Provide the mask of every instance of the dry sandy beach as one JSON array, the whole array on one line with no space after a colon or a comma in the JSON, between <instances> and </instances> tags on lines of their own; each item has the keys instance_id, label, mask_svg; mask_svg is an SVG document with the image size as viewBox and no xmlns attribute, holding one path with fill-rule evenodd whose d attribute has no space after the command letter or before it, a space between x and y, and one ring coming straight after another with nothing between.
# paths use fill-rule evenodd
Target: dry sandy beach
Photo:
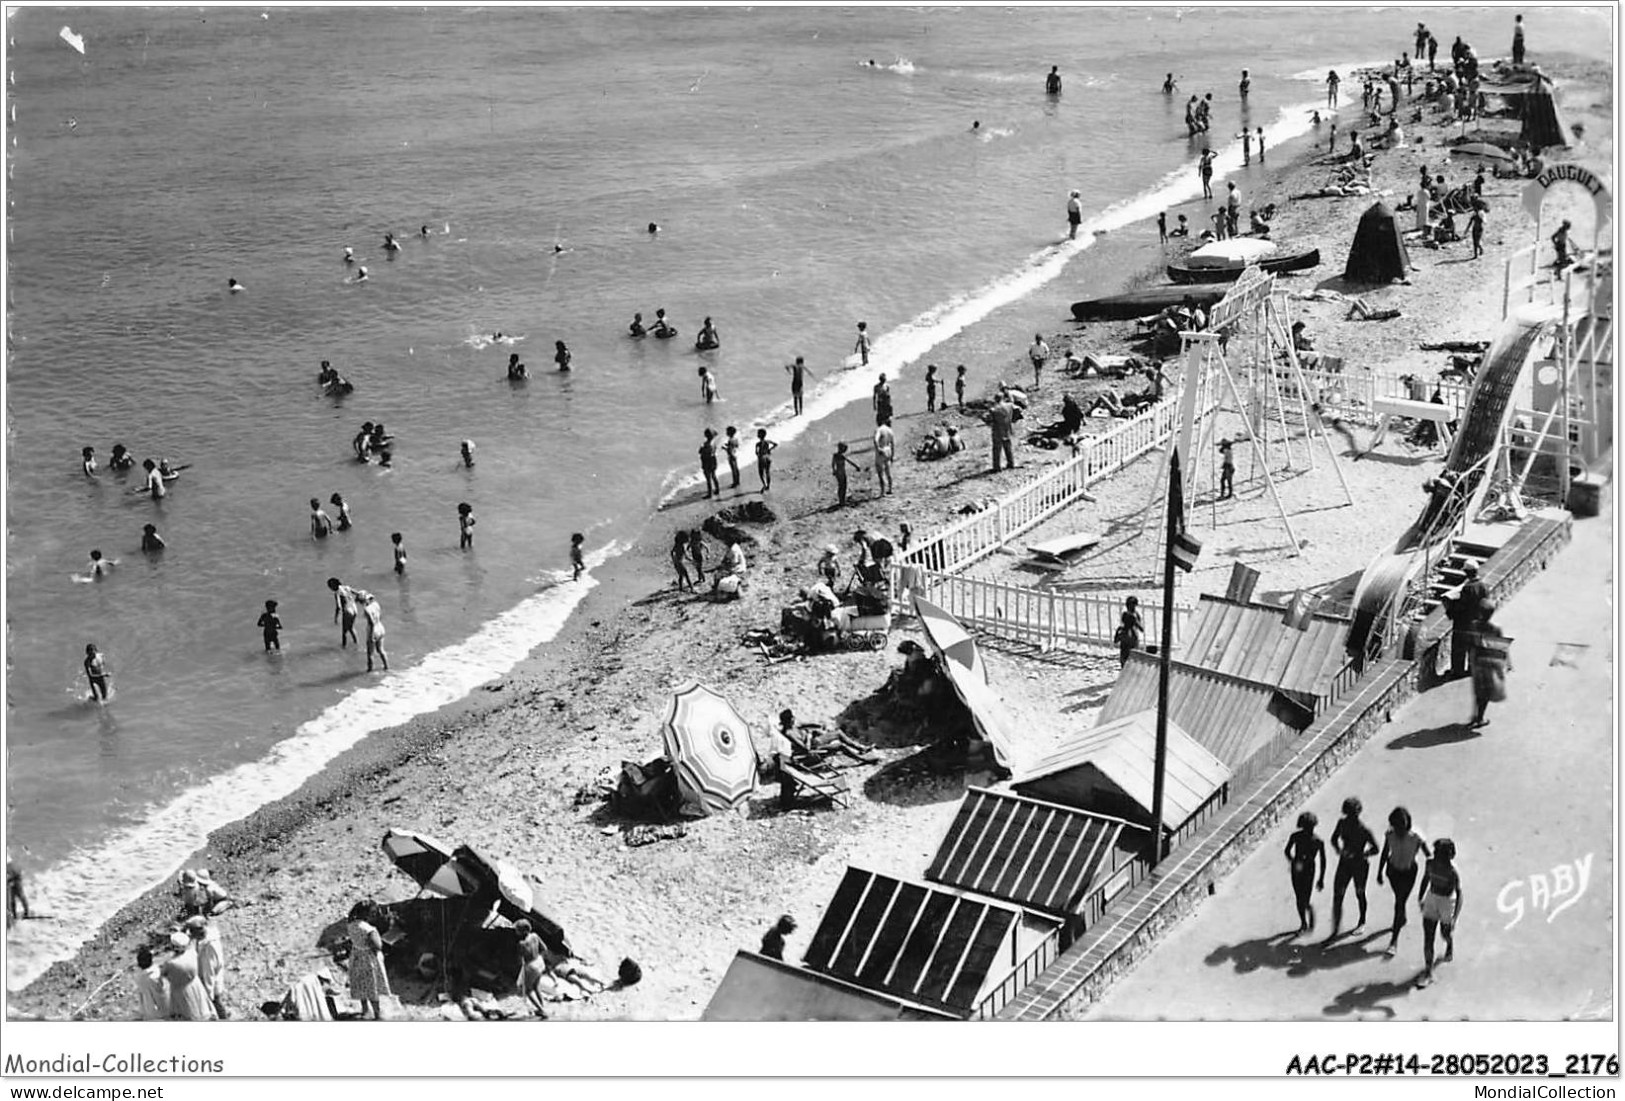
<instances>
[{"instance_id":1,"label":"dry sandy beach","mask_svg":"<svg viewBox=\"0 0 1625 1101\"><path fill-rule=\"evenodd\" d=\"M698 527L717 503L685 499L657 516L633 551L596 572L595 587L563 635L519 672L448 712L369 740L294 796L216 834L190 866L207 868L246 904L220 917L238 1016L257 1018L257 1006L324 961L316 937L360 899L404 900L416 889L378 849L386 827L414 828L510 862L534 881L538 907L563 925L576 949L610 970L626 955L644 968L640 984L549 1009L555 1019L696 1020L738 948L752 948L781 911L800 920L786 957L796 960L848 863L918 879L968 784L988 782L987 774L931 774L912 759L924 745L913 731L893 728L868 701L901 663L896 643L919 634L905 621L883 649L769 664L740 637L752 628L778 628L780 609L813 580L819 548L834 542L849 567L854 530L895 539L903 521L920 537L958 519L961 506L1005 493L1066 453L1021 447L1017 472L988 474L988 430L973 413L925 414L923 362L894 384L898 458L893 496L874 495L867 402L834 416L777 454L770 503L779 521L751 527L750 584L742 600L724 604L674 590L666 555L674 530ZM775 787L762 785L744 813L690 822L686 836L629 849L618 816L575 797L603 769L660 753L659 718L671 689L692 678L717 687L763 732L785 706L806 722L848 719L881 748L882 762L857 775L851 809L778 810ZM1356 463L1334 435L1355 504L1346 507L1327 455L1278 482L1304 548L1292 555L1261 481L1238 451L1237 500L1213 509L1206 489L1195 504L1195 526L1208 548L1180 593L1223 592L1235 560L1261 570L1260 594L1321 585L1356 572L1412 519L1441 453L1412 453L1391 440L1373 459ZM1371 307L1401 310L1391 322L1348 321L1346 302L1292 302L1324 353L1344 357L1346 371L1437 371L1444 357L1417 349L1425 341L1490 339L1500 322L1502 255L1531 242L1533 225L1519 203L1522 181L1490 179L1485 258L1473 263L1465 241L1436 251L1412 246L1410 282L1360 292ZM167 885L124 909L76 955L9 999L12 1015L101 1020L133 1016L133 952L169 926L175 907ZM1073 325L1066 306L1119 288L1078 286L1064 277L931 352L950 380L954 364L969 365L972 395L1031 379L1023 348L1041 330L1055 351L1121 352L1124 327ZM1280 281L1289 292L1336 289L1356 223L1372 197L1289 200L1328 181L1324 130L1302 143L1271 150L1268 173L1254 167L1239 176L1250 206L1278 203L1275 239L1322 250L1322 267ZM1117 671L1116 655L1041 654L990 643L990 680L1031 728L1052 735L1091 722ZM1055 518L1023 541L1095 526L1116 532L1100 559L1067 579L1151 571L1158 457L1155 452L1093 489L1098 500ZM1561 68L1568 121L1583 126L1584 142L1568 154L1611 176L1612 74L1599 66ZM1408 122L1409 148L1376 154L1372 183L1391 205L1407 194L1424 161L1459 186L1473 174L1440 150L1456 126ZM1053 365L1021 427L1031 430L1056 420L1063 391L1082 397L1101 384L1067 379ZM960 425L969 450L938 463L914 462L917 440L939 421ZM836 510L827 457L843 438L866 471L853 479L854 505ZM406 986L400 1011L409 1018L439 1018L435 988ZM995 555L972 572L1035 584L1014 555ZM748 468L739 491L724 490L722 506L763 498ZM1146 238L1159 269L1154 226L1129 230ZM1200 203L1188 205L1193 225L1204 224Z\"/></svg>"}]
</instances>

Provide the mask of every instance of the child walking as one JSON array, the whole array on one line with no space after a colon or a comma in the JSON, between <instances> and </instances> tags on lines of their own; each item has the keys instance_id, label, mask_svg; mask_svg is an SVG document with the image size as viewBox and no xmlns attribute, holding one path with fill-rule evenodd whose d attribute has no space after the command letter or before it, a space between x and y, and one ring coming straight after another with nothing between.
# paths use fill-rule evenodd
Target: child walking
<instances>
[{"instance_id":1,"label":"child walking","mask_svg":"<svg viewBox=\"0 0 1625 1101\"><path fill-rule=\"evenodd\" d=\"M573 573L572 580L579 580L585 568L582 546L585 536L581 533L574 533L571 537L570 559L572 563Z\"/></svg>"},{"instance_id":2,"label":"child walking","mask_svg":"<svg viewBox=\"0 0 1625 1101\"><path fill-rule=\"evenodd\" d=\"M106 670L104 660L95 644L86 644L83 666L91 689L89 699L106 702L109 697L108 671Z\"/></svg>"},{"instance_id":3,"label":"child walking","mask_svg":"<svg viewBox=\"0 0 1625 1101\"><path fill-rule=\"evenodd\" d=\"M264 611L258 620L257 625L262 629L263 635L264 649L268 652L274 649L280 651L279 633L282 625L277 614L278 601L273 599L265 601Z\"/></svg>"},{"instance_id":4,"label":"child walking","mask_svg":"<svg viewBox=\"0 0 1625 1101\"><path fill-rule=\"evenodd\" d=\"M771 472L772 452L778 445L767 438L767 429L758 429L755 451L758 472L761 488L764 492L771 489Z\"/></svg>"}]
</instances>

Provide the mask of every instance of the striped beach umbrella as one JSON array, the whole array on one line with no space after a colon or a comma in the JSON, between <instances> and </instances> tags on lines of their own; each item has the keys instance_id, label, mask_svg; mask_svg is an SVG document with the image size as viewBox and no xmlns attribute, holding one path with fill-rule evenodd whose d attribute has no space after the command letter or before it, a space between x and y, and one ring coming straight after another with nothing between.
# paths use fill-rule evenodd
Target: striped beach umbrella
<instances>
[{"instance_id":1,"label":"striped beach umbrella","mask_svg":"<svg viewBox=\"0 0 1625 1101\"><path fill-rule=\"evenodd\" d=\"M724 697L704 685L692 683L672 695L663 723L664 749L674 768L686 810L703 814L729 810L743 802L755 788L757 759L747 723Z\"/></svg>"},{"instance_id":2,"label":"striped beach umbrella","mask_svg":"<svg viewBox=\"0 0 1625 1101\"><path fill-rule=\"evenodd\" d=\"M955 617L940 607L916 594L914 598L915 613L931 646L945 661L958 665L982 683L987 684L986 669L973 636Z\"/></svg>"},{"instance_id":3,"label":"striped beach umbrella","mask_svg":"<svg viewBox=\"0 0 1625 1101\"><path fill-rule=\"evenodd\" d=\"M423 889L446 898L462 898L474 895L481 888L482 880L477 871L456 860L451 847L429 836L415 831L390 828L385 833L381 847L394 865L415 880Z\"/></svg>"}]
</instances>

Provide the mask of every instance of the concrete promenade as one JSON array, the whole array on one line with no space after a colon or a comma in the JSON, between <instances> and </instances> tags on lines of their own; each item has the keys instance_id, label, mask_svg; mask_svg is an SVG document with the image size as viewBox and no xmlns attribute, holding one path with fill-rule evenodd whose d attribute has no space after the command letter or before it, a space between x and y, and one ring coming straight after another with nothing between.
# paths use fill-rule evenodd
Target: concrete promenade
<instances>
[{"instance_id":1,"label":"concrete promenade","mask_svg":"<svg viewBox=\"0 0 1625 1101\"><path fill-rule=\"evenodd\" d=\"M1432 987L1413 986L1422 966L1421 923L1413 898L1397 958L1383 958L1393 909L1392 891L1369 881L1370 918L1358 939L1347 934L1358 917L1352 888L1345 902L1344 935L1327 947L1335 858L1329 849L1325 891L1316 893L1317 931L1300 939L1283 849L1297 813L1287 815L1265 843L1218 885L1218 890L1085 1014L1091 1020L1479 1019L1540 1020L1607 1016L1612 1012L1615 745L1612 694L1614 641L1612 505L1605 503L1601 517L1576 521L1572 542L1496 616L1514 640L1508 701L1490 706L1488 727L1470 731L1471 685L1463 679L1415 697L1344 766L1306 807L1320 817L1319 835L1328 840L1343 798L1357 794L1365 804L1364 818L1380 843L1390 808L1405 805L1425 838L1454 838L1464 895L1454 961L1440 966Z\"/></svg>"}]
</instances>

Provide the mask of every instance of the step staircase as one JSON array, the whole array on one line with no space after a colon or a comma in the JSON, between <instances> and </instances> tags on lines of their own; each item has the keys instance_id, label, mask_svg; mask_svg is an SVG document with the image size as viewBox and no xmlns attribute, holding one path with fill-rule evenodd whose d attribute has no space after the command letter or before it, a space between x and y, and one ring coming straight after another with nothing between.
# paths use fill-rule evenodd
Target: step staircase
<instances>
[{"instance_id":1,"label":"step staircase","mask_svg":"<svg viewBox=\"0 0 1625 1101\"><path fill-rule=\"evenodd\" d=\"M1487 544L1475 543L1467 538L1457 540L1446 555L1440 560L1431 576L1426 579L1426 589L1420 603L1420 609L1423 615L1428 614L1441 604L1444 598L1454 595L1469 577L1465 567L1471 562L1481 571L1498 548Z\"/></svg>"}]
</instances>

